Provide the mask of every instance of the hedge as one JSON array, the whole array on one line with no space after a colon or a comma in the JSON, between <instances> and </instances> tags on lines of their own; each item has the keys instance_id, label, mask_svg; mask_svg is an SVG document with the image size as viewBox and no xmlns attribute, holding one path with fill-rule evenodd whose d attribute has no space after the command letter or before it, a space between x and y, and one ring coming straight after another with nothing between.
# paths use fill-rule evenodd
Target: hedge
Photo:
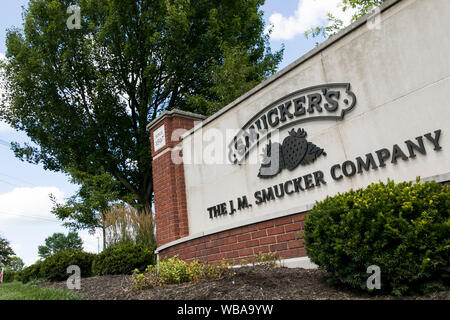
<instances>
[{"instance_id":1,"label":"hedge","mask_svg":"<svg viewBox=\"0 0 450 320\"><path fill-rule=\"evenodd\" d=\"M418 293L423 294L449 288L450 268L450 187L433 182L419 183L418 179L415 184L408 182L396 184L392 181L371 184L366 188L339 194L317 203L305 221L305 236L307 253L311 260L322 268L328 271L331 280L351 287L366 290L368 277L367 268L373 264L381 268L381 292L399 295Z\"/></svg>"},{"instance_id":2,"label":"hedge","mask_svg":"<svg viewBox=\"0 0 450 320\"><path fill-rule=\"evenodd\" d=\"M125 244L120 244L106 249L98 255L96 257L93 263L93 273L97 275L131 274L136 269L143 271L150 265L155 264L155 256L153 250L145 246L137 244L127 243Z\"/></svg>"},{"instance_id":3,"label":"hedge","mask_svg":"<svg viewBox=\"0 0 450 320\"><path fill-rule=\"evenodd\" d=\"M81 272L81 277L88 277L92 276L92 264L94 259L96 255L95 254L79 251L61 251L49 257L43 261L40 272L41 277L47 280L52 281L61 281L65 280L70 276L67 272L67 268L72 265L75 265L79 267Z\"/></svg>"},{"instance_id":4,"label":"hedge","mask_svg":"<svg viewBox=\"0 0 450 320\"><path fill-rule=\"evenodd\" d=\"M13 282L15 279L16 271L8 270L4 270L3 278L3 282L6 283Z\"/></svg>"},{"instance_id":5,"label":"hedge","mask_svg":"<svg viewBox=\"0 0 450 320\"><path fill-rule=\"evenodd\" d=\"M67 268L72 265L80 266L81 277L88 277L92 276L92 263L96 254L79 251L62 251L53 255L42 261L40 261L26 268L21 271L17 280L27 283L33 280L42 279L50 281L61 281L66 280L71 275L67 273Z\"/></svg>"}]
</instances>

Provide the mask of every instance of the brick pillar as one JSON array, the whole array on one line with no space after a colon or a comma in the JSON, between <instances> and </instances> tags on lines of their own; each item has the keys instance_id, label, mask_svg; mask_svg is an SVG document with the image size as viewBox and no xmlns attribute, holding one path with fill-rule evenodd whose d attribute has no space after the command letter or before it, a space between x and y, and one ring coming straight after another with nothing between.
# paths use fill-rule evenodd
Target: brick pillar
<instances>
[{"instance_id":1,"label":"brick pillar","mask_svg":"<svg viewBox=\"0 0 450 320\"><path fill-rule=\"evenodd\" d=\"M180 141L179 136L172 142L172 133L178 129L184 129L189 130L194 127L194 122L203 120L205 117L195 114L178 110L172 110L165 112L149 124L147 128L150 132L151 141L152 169L153 173L154 193L155 219L157 247L178 239L189 235L188 217L187 212L186 195L183 164L174 164L171 159L171 154L173 149Z\"/></svg>"}]
</instances>

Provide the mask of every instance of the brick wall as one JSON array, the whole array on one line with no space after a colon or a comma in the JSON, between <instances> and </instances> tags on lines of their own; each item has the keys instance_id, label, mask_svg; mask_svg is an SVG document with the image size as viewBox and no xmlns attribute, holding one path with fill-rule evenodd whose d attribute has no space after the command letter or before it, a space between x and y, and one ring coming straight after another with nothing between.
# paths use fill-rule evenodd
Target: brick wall
<instances>
[{"instance_id":1,"label":"brick wall","mask_svg":"<svg viewBox=\"0 0 450 320\"><path fill-rule=\"evenodd\" d=\"M149 129L152 138L153 132L164 125L165 137L166 139L164 147L155 152L153 142L152 145L152 155L153 159L152 168L154 188L155 219L157 247L188 235L189 233L184 172L183 163L175 164L172 160L172 150L180 141L180 136L183 132L176 129L190 130L194 125L196 120L200 120L202 117L187 116L176 111L162 114L155 126L150 124Z\"/></svg>"},{"instance_id":2,"label":"brick wall","mask_svg":"<svg viewBox=\"0 0 450 320\"><path fill-rule=\"evenodd\" d=\"M238 262L243 259L250 261L260 252L265 253L271 252L276 253L281 258L285 259L306 256L306 251L304 247L303 232L303 223L306 213L301 213L250 225L221 232L175 245L159 252L160 259L177 255L182 259L189 262L195 259L205 262L216 264L222 260Z\"/></svg>"},{"instance_id":3,"label":"brick wall","mask_svg":"<svg viewBox=\"0 0 450 320\"><path fill-rule=\"evenodd\" d=\"M181 259L189 262L195 259L213 264L217 264L222 260L238 262L244 259L250 262L259 252L266 253L270 252L278 254L280 258L286 259L307 256L304 239L302 239L304 227L304 219L308 213L301 213L292 215L225 231L178 244L170 247L159 252L160 259L172 257L177 254ZM444 185L450 185L450 181L441 183Z\"/></svg>"}]
</instances>

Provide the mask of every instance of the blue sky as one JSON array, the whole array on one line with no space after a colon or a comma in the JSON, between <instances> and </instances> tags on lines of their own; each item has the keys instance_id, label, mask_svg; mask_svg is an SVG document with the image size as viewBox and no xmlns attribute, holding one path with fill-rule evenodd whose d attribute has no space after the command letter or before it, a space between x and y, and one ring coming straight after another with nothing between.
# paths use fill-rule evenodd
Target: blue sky
<instances>
[{"instance_id":1,"label":"blue sky","mask_svg":"<svg viewBox=\"0 0 450 320\"><path fill-rule=\"evenodd\" d=\"M60 201L70 196L76 191L77 187L69 182L68 177L63 174L45 171L41 165L35 165L23 162L17 159L6 144L12 141L23 143L30 141L24 133L14 131L5 124L0 122L0 235L8 239L16 253L29 265L38 260L37 247L44 242L45 238L56 232L62 232L67 233L68 230L62 227L60 222L50 213L51 205L48 194L53 193ZM291 63L313 48L317 40L307 40L303 34L306 29L319 24L325 23L326 13L331 12L338 16L342 13L336 5L340 0L267 0L263 8L267 25L272 23L274 27L271 36L271 46L273 51L278 50L284 43L285 49L284 58L280 66L279 70ZM0 14L0 56L6 52L5 41L6 31L9 27L22 27L22 6L27 6L28 0L9 0L2 2ZM84 232L80 232L84 242L85 251L98 252L98 235L91 236ZM343 19L347 20L349 15L347 14Z\"/></svg>"}]
</instances>

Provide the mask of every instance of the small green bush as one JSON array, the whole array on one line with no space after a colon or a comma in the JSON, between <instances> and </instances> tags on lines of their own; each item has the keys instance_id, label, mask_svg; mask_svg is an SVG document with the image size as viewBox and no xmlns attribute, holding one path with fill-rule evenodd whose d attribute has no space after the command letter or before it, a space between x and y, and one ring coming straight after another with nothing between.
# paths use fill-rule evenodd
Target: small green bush
<instances>
[{"instance_id":1,"label":"small green bush","mask_svg":"<svg viewBox=\"0 0 450 320\"><path fill-rule=\"evenodd\" d=\"M186 282L196 282L203 279L219 279L225 274L233 273L230 269L230 265L223 262L218 266L202 263L196 260L190 263L183 261L176 256L171 258L165 259L160 261L158 266L152 265L148 266L144 273L139 273L139 270L134 270L132 278L132 282L135 288L139 290L147 288L169 284L178 284Z\"/></svg>"},{"instance_id":2,"label":"small green bush","mask_svg":"<svg viewBox=\"0 0 450 320\"><path fill-rule=\"evenodd\" d=\"M38 262L25 268L19 272L18 272L16 276L16 280L20 281L25 284L26 283L30 282L30 281L42 278L41 273L42 260Z\"/></svg>"},{"instance_id":3,"label":"small green bush","mask_svg":"<svg viewBox=\"0 0 450 320\"><path fill-rule=\"evenodd\" d=\"M450 268L450 188L434 182L418 183L404 183L396 184L391 180L386 184L382 183L372 184L367 188L340 194L317 203L305 221L305 236L307 252L311 260L329 273L331 280L356 288L367 290L367 280L370 275L366 273L368 266L375 265L381 268L381 292L399 295L418 293L423 294L449 288Z\"/></svg>"},{"instance_id":4,"label":"small green bush","mask_svg":"<svg viewBox=\"0 0 450 320\"><path fill-rule=\"evenodd\" d=\"M3 282L6 283L12 282L16 279L15 278L16 271L9 270L5 270L3 276Z\"/></svg>"},{"instance_id":5,"label":"small green bush","mask_svg":"<svg viewBox=\"0 0 450 320\"><path fill-rule=\"evenodd\" d=\"M136 269L143 271L147 266L155 263L155 256L153 250L145 246L139 244L123 243L106 249L98 255L95 258L92 269L94 274L99 275L130 274Z\"/></svg>"},{"instance_id":6,"label":"small green bush","mask_svg":"<svg viewBox=\"0 0 450 320\"><path fill-rule=\"evenodd\" d=\"M72 265L75 265L79 267L81 272L81 277L90 277L92 274L92 267L93 261L96 255L95 254L79 251L61 251L49 257L42 262L40 270L40 277L46 279L50 281L61 281L65 280L71 275L67 273L67 268Z\"/></svg>"}]
</instances>

